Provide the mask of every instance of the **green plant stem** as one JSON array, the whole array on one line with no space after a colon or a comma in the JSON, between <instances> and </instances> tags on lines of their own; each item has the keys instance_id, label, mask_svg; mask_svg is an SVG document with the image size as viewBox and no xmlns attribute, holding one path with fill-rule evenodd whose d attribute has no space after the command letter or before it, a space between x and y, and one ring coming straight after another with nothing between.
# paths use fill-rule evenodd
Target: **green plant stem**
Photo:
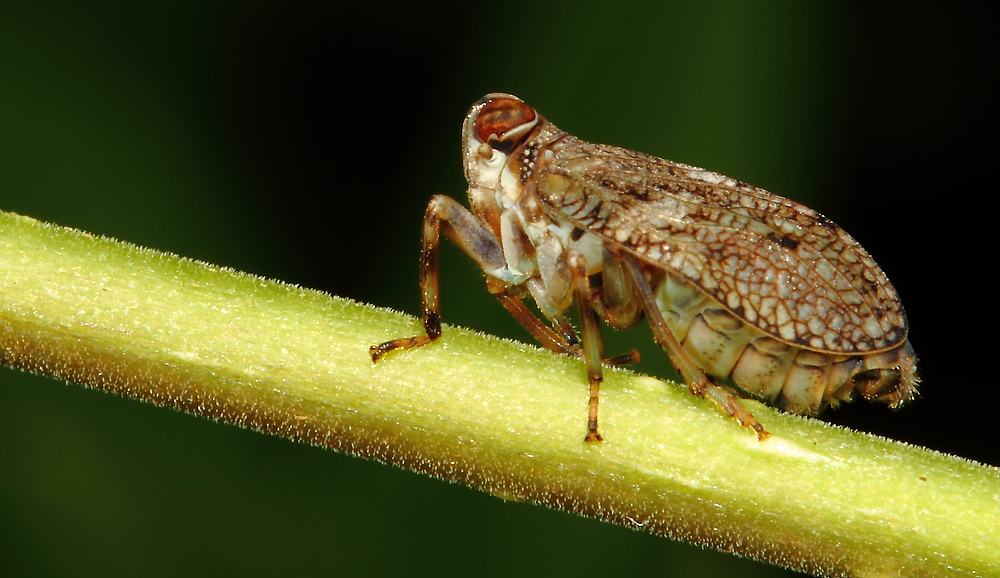
<instances>
[{"instance_id":1,"label":"green plant stem","mask_svg":"<svg viewBox=\"0 0 1000 578\"><path fill-rule=\"evenodd\" d=\"M966 460L776 412L757 403L750 406L773 436L764 443L684 388L622 370L608 370L602 393L602 444L584 444L587 390L583 363L519 344L447 326L442 341L413 352L393 354L375 367L368 358L368 345L422 330L413 317L0 212L0 361L11 366L175 408L215 419L385 462L487 491L506 499L532 502L826 576L1000 576L1000 471Z\"/></svg>"}]
</instances>

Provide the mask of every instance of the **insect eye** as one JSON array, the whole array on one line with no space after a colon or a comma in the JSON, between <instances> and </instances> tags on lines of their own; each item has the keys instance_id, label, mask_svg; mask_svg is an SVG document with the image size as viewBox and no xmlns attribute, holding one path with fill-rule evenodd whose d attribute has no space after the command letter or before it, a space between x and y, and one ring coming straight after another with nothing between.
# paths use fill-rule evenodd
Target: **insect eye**
<instances>
[{"instance_id":1,"label":"insect eye","mask_svg":"<svg viewBox=\"0 0 1000 578\"><path fill-rule=\"evenodd\" d=\"M479 140L504 153L508 153L523 141L532 128L537 124L538 118L533 108L521 101L510 98L501 97L490 100L483 106L475 120L475 133Z\"/></svg>"}]
</instances>

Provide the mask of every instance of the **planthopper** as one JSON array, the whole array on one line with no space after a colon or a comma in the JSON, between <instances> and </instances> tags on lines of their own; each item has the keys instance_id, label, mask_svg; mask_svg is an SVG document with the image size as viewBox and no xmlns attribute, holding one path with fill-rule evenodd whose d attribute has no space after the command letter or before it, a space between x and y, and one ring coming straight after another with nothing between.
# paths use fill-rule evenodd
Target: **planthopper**
<instances>
[{"instance_id":1,"label":"planthopper","mask_svg":"<svg viewBox=\"0 0 1000 578\"><path fill-rule=\"evenodd\" d=\"M739 399L752 397L791 413L812 415L858 396L896 408L913 398L917 384L915 355L907 337L907 320L896 291L870 255L845 231L813 209L725 175L621 148L582 141L557 128L518 97L495 92L475 102L466 118L462 136L470 209L442 194L432 198L424 216L421 258L422 319L426 334L392 340L370 348L374 363L393 350L422 347L441 337L438 277L440 236L445 233L484 270L488 290L545 348L585 360L590 392L585 442L599 441L598 406L603 363L617 364L636 360L638 355L604 358L600 321L620 330L648 319L655 342L667 353L692 393L707 398L763 440L769 434ZM579 316L579 333L564 314L575 305ZM540 316L523 302L532 298Z\"/></svg>"}]
</instances>

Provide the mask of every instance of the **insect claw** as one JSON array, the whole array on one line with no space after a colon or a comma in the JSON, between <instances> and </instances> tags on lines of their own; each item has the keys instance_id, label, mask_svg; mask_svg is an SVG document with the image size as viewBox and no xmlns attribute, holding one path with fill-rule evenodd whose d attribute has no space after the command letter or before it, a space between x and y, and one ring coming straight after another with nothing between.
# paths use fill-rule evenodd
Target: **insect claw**
<instances>
[{"instance_id":1,"label":"insect claw","mask_svg":"<svg viewBox=\"0 0 1000 578\"><path fill-rule=\"evenodd\" d=\"M701 395L711 400L731 418L736 420L741 426L750 428L754 430L759 441L765 441L770 435L753 415L740 401L740 397L728 387L709 382L706 382L701 391Z\"/></svg>"},{"instance_id":2,"label":"insect claw","mask_svg":"<svg viewBox=\"0 0 1000 578\"><path fill-rule=\"evenodd\" d=\"M764 442L770 435L756 419L752 415L749 411L744 408L740 404L740 408L745 414L741 413L738 415L733 416L741 426L753 429L756 433L759 442Z\"/></svg>"},{"instance_id":3,"label":"insect claw","mask_svg":"<svg viewBox=\"0 0 1000 578\"><path fill-rule=\"evenodd\" d=\"M612 366L622 366L630 364L635 364L640 362L640 355L638 350L633 349L630 353L617 356L603 360L605 364Z\"/></svg>"},{"instance_id":4,"label":"insect claw","mask_svg":"<svg viewBox=\"0 0 1000 578\"><path fill-rule=\"evenodd\" d=\"M390 345L394 342L387 342L378 345L374 345L369 348L369 352L373 363L376 363L383 358L385 354L395 348L386 347Z\"/></svg>"},{"instance_id":5,"label":"insect claw","mask_svg":"<svg viewBox=\"0 0 1000 578\"><path fill-rule=\"evenodd\" d=\"M398 349L408 350L423 346L433 341L433 339L425 335L422 335L413 337L396 339L369 347L369 352L373 363L377 363L387 354Z\"/></svg>"}]
</instances>

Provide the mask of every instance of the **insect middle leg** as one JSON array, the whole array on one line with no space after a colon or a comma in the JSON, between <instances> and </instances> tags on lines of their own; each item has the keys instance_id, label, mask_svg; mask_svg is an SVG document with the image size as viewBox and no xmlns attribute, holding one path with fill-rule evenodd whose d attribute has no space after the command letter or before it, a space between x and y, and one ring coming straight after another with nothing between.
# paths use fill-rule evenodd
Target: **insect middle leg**
<instances>
[{"instance_id":1,"label":"insect middle leg","mask_svg":"<svg viewBox=\"0 0 1000 578\"><path fill-rule=\"evenodd\" d=\"M597 312L594 308L585 257L577 251L571 249L567 256L567 263L573 279L573 289L580 319L584 358L586 365L590 393L588 405L588 432L584 440L586 442L604 441L598 430L598 414L600 386L603 381L603 344L600 323Z\"/></svg>"},{"instance_id":2,"label":"insect middle leg","mask_svg":"<svg viewBox=\"0 0 1000 578\"><path fill-rule=\"evenodd\" d=\"M676 368L694 395L708 398L727 414L743 426L752 428L762 442L770 435L752 414L740 401L740 397L728 388L718 384L698 367L676 339L656 304L650 285L643 272L641 264L635 256L622 252L619 257L627 270L635 288L635 293L640 300L642 309L645 313L657 344L667 353Z\"/></svg>"}]
</instances>

